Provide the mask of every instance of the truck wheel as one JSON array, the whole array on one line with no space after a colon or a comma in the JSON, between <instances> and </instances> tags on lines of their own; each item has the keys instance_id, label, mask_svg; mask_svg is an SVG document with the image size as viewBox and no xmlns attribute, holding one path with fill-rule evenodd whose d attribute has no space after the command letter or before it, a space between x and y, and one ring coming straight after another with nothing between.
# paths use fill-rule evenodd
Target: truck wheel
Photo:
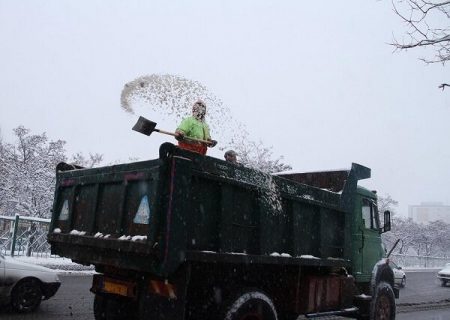
<instances>
[{"instance_id":1,"label":"truck wheel","mask_svg":"<svg viewBox=\"0 0 450 320\"><path fill-rule=\"evenodd\" d=\"M129 319L133 319L133 315L130 309L130 303L122 299L106 296L96 294L94 300L94 316L95 320L114 320Z\"/></svg>"},{"instance_id":2,"label":"truck wheel","mask_svg":"<svg viewBox=\"0 0 450 320\"><path fill-rule=\"evenodd\" d=\"M394 293L392 287L388 283L384 282L380 282L376 287L373 299L371 303L370 318L372 320L395 320L396 307Z\"/></svg>"},{"instance_id":3,"label":"truck wheel","mask_svg":"<svg viewBox=\"0 0 450 320\"><path fill-rule=\"evenodd\" d=\"M442 279L441 282L441 286L444 287L446 286L447 282L447 280Z\"/></svg>"},{"instance_id":4,"label":"truck wheel","mask_svg":"<svg viewBox=\"0 0 450 320\"><path fill-rule=\"evenodd\" d=\"M238 295L226 305L222 314L222 319L227 320L278 320L278 319L275 307L273 303L269 297L260 291L248 291Z\"/></svg>"},{"instance_id":5,"label":"truck wheel","mask_svg":"<svg viewBox=\"0 0 450 320\"><path fill-rule=\"evenodd\" d=\"M106 314L107 302L106 298L100 295L96 294L94 299L94 303L93 307L94 311L94 316L95 320L106 320Z\"/></svg>"},{"instance_id":6,"label":"truck wheel","mask_svg":"<svg viewBox=\"0 0 450 320\"><path fill-rule=\"evenodd\" d=\"M14 310L21 313L31 312L35 310L40 304L43 296L39 280L35 279L28 279L20 282L15 286L12 292L11 297L11 304Z\"/></svg>"}]
</instances>

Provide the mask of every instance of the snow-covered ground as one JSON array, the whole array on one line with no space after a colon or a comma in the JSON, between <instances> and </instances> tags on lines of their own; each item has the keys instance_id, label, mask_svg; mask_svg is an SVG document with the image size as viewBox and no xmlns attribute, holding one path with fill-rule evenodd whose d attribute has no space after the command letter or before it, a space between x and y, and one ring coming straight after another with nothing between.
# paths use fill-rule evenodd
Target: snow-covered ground
<instances>
[{"instance_id":1,"label":"snow-covered ground","mask_svg":"<svg viewBox=\"0 0 450 320\"><path fill-rule=\"evenodd\" d=\"M55 270L60 273L70 274L75 273L79 274L80 273L91 274L95 273L93 266L86 266L75 263L70 259L66 258L58 257L33 257L19 256L14 258L8 257L5 258L10 259L14 259L28 263L43 266Z\"/></svg>"}]
</instances>

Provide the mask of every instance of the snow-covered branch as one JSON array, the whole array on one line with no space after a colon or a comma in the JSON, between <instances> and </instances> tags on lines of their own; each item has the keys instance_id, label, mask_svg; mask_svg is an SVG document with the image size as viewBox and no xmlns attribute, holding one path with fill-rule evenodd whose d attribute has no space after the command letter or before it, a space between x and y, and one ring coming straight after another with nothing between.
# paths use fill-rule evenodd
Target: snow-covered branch
<instances>
[{"instance_id":1,"label":"snow-covered branch","mask_svg":"<svg viewBox=\"0 0 450 320\"><path fill-rule=\"evenodd\" d=\"M14 130L16 138L16 143L6 143L0 140L0 214L7 215L13 215L17 214L45 218L49 217L53 199L55 180L55 168L58 163L67 159L66 152L64 148L65 144L63 140L50 141L47 137L45 133L35 135L31 133L29 129L20 126ZM97 154L91 155L87 161L82 154L78 153L76 156L78 160L85 159L83 165L94 166L102 161L102 155Z\"/></svg>"}]
</instances>

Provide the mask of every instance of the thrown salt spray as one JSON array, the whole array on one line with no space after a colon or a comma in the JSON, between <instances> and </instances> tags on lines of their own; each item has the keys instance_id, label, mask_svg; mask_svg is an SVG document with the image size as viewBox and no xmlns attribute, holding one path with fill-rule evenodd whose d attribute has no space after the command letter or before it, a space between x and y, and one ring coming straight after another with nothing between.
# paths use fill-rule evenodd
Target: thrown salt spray
<instances>
[{"instance_id":1,"label":"thrown salt spray","mask_svg":"<svg viewBox=\"0 0 450 320\"><path fill-rule=\"evenodd\" d=\"M139 99L148 103L155 108L161 108L169 114L175 114L178 118L184 115L195 100L201 97L206 100L205 98L208 94L207 90L201 83L183 78L178 76L166 74L163 75L153 74L140 77L126 84L125 85L121 95L121 106L126 111L134 114L134 110L132 104L136 103Z\"/></svg>"},{"instance_id":2,"label":"thrown salt spray","mask_svg":"<svg viewBox=\"0 0 450 320\"><path fill-rule=\"evenodd\" d=\"M179 76L167 74L153 74L142 76L124 85L121 95L121 107L129 113L134 114L135 110L134 106L138 106L142 103L149 107L163 117L173 117L178 121L187 116L190 115L193 103L199 99L203 100L207 106L207 121L215 139L220 134L221 145L227 144L227 141L236 140L234 128L238 127L238 124L232 119L230 109L225 106L221 100L207 89L204 85L197 81L184 78Z\"/></svg>"},{"instance_id":3,"label":"thrown salt spray","mask_svg":"<svg viewBox=\"0 0 450 320\"><path fill-rule=\"evenodd\" d=\"M239 169L235 171L236 173L236 177L240 180L251 184L256 186L260 188L262 195L261 199L263 204L271 208L271 213L277 214L282 212L282 198L278 186L274 180L274 176L270 173L261 171L256 173L255 172L240 170Z\"/></svg>"},{"instance_id":4,"label":"thrown salt spray","mask_svg":"<svg viewBox=\"0 0 450 320\"><path fill-rule=\"evenodd\" d=\"M292 169L289 165L282 163L283 156L273 160L271 148L264 147L261 141L257 142L251 140L243 123L234 119L231 115L230 109L215 95L200 82L169 74L153 74L142 76L126 84L121 92L121 107L130 114L135 114L135 107L144 107L158 113L158 116L175 118L177 122L186 116L190 114L192 105L196 100L201 99L207 104L207 121L210 127L213 138L219 141L219 150L232 149L238 152L241 164L256 167L260 170L267 172L277 172Z\"/></svg>"},{"instance_id":5,"label":"thrown salt spray","mask_svg":"<svg viewBox=\"0 0 450 320\"><path fill-rule=\"evenodd\" d=\"M283 208L282 207L282 200L281 195L279 189L277 185L273 179L273 176L269 173L264 173L258 176L256 180L260 180L258 184L267 187L262 189L263 195L263 202L271 207L273 213L281 213Z\"/></svg>"},{"instance_id":6,"label":"thrown salt spray","mask_svg":"<svg viewBox=\"0 0 450 320\"><path fill-rule=\"evenodd\" d=\"M126 84L122 90L121 105L125 111L134 114L133 106L143 102L155 112L164 116L172 116L179 120L190 113L193 102L199 99L205 101L207 108L207 121L215 138L221 141L222 148L231 147L239 151L241 146L246 146L253 143L248 138L248 134L241 123L236 122L231 116L229 108L225 106L221 100L212 93L200 82L169 74L152 74L140 77ZM272 207L272 212L282 212L282 206L280 193L272 175L264 167L258 166L259 170L263 169L266 173L256 172L250 173L243 171L239 178L250 183L262 187L262 203ZM247 161L247 165L252 165L252 161ZM249 155L246 151L243 155Z\"/></svg>"}]
</instances>

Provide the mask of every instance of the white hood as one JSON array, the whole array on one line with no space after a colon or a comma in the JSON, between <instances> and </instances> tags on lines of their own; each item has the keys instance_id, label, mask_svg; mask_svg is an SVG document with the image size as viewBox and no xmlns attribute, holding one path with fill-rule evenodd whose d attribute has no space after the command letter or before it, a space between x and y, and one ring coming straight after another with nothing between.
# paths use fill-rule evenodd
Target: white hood
<instances>
[{"instance_id":1,"label":"white hood","mask_svg":"<svg viewBox=\"0 0 450 320\"><path fill-rule=\"evenodd\" d=\"M25 262L19 261L13 258L5 257L5 273L10 276L15 277L23 278L28 276L37 278L44 282L60 282L56 271L50 269L45 267L27 263Z\"/></svg>"}]
</instances>

